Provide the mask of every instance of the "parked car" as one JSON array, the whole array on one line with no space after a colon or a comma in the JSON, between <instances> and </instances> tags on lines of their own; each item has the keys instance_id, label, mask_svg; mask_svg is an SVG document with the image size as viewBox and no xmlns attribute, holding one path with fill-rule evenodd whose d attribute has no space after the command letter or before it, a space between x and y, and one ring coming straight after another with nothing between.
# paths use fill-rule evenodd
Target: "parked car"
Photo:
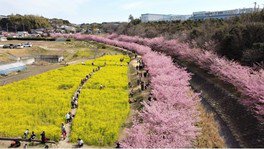
<instances>
[{"instance_id":1,"label":"parked car","mask_svg":"<svg viewBox=\"0 0 264 149\"><path fill-rule=\"evenodd\" d=\"M13 47L16 48L21 49L25 47L21 44L18 44Z\"/></svg>"},{"instance_id":2,"label":"parked car","mask_svg":"<svg viewBox=\"0 0 264 149\"><path fill-rule=\"evenodd\" d=\"M8 44L4 45L3 44L3 48L9 48L11 46Z\"/></svg>"},{"instance_id":3,"label":"parked car","mask_svg":"<svg viewBox=\"0 0 264 149\"><path fill-rule=\"evenodd\" d=\"M26 47L32 47L32 44L28 42L29 43L24 43L23 46Z\"/></svg>"},{"instance_id":4,"label":"parked car","mask_svg":"<svg viewBox=\"0 0 264 149\"><path fill-rule=\"evenodd\" d=\"M12 49L16 47L15 46L14 44L7 44L2 47L4 48L8 48Z\"/></svg>"},{"instance_id":5,"label":"parked car","mask_svg":"<svg viewBox=\"0 0 264 149\"><path fill-rule=\"evenodd\" d=\"M5 49L10 48L10 44L6 44L2 47L5 48L7 48Z\"/></svg>"},{"instance_id":6,"label":"parked car","mask_svg":"<svg viewBox=\"0 0 264 149\"><path fill-rule=\"evenodd\" d=\"M17 46L13 44L12 44L11 43L9 48L12 49L13 49Z\"/></svg>"},{"instance_id":7,"label":"parked car","mask_svg":"<svg viewBox=\"0 0 264 149\"><path fill-rule=\"evenodd\" d=\"M4 45L0 45L0 48L3 48Z\"/></svg>"}]
</instances>

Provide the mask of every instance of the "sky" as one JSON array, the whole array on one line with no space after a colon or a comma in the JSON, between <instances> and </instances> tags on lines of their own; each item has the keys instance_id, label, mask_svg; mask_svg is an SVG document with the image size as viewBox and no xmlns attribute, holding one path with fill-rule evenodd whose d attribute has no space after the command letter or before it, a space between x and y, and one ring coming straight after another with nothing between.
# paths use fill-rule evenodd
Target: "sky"
<instances>
[{"instance_id":1,"label":"sky","mask_svg":"<svg viewBox=\"0 0 264 149\"><path fill-rule=\"evenodd\" d=\"M135 18L139 18L141 14L147 13L170 14L191 14L196 11L213 11L233 9L240 8L245 8L254 7L254 2L257 2L260 7L263 8L264 0L110 0L45 0L0 0L0 15L19 14L30 14L42 16L49 18L59 18L68 20L73 23L79 24L84 23L93 23L124 21L128 21L128 17L131 13Z\"/></svg>"}]
</instances>

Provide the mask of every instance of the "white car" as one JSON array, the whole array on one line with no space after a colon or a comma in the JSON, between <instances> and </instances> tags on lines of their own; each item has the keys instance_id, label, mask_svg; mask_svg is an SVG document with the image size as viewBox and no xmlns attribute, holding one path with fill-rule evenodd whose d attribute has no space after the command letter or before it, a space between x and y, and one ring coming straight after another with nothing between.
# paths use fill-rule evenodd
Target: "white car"
<instances>
[{"instance_id":1,"label":"white car","mask_svg":"<svg viewBox=\"0 0 264 149\"><path fill-rule=\"evenodd\" d=\"M0 48L3 48L4 45L0 45Z\"/></svg>"},{"instance_id":2,"label":"white car","mask_svg":"<svg viewBox=\"0 0 264 149\"><path fill-rule=\"evenodd\" d=\"M21 49L25 47L21 44L17 44L16 46L15 44L15 48Z\"/></svg>"},{"instance_id":3,"label":"white car","mask_svg":"<svg viewBox=\"0 0 264 149\"><path fill-rule=\"evenodd\" d=\"M26 47L32 47L32 44L28 42L29 43L24 43L23 46Z\"/></svg>"}]
</instances>

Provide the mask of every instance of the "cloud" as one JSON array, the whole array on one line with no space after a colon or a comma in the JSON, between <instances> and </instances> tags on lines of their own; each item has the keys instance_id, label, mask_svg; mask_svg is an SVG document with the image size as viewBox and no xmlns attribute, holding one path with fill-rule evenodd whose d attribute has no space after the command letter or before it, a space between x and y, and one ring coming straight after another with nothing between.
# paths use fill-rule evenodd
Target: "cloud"
<instances>
[{"instance_id":1,"label":"cloud","mask_svg":"<svg viewBox=\"0 0 264 149\"><path fill-rule=\"evenodd\" d=\"M145 5L144 4L142 1L138 1L136 2L127 3L122 5L121 4L121 8L127 10L128 10L139 8L143 8L141 7Z\"/></svg>"},{"instance_id":2,"label":"cloud","mask_svg":"<svg viewBox=\"0 0 264 149\"><path fill-rule=\"evenodd\" d=\"M1 3L0 8L1 12L7 14L12 14L10 13L18 14L16 13L23 14L28 14L43 15L49 17L63 16L67 16L78 15L79 7L79 6L87 3L91 0L22 0L24 1L18 0L0 0Z\"/></svg>"}]
</instances>

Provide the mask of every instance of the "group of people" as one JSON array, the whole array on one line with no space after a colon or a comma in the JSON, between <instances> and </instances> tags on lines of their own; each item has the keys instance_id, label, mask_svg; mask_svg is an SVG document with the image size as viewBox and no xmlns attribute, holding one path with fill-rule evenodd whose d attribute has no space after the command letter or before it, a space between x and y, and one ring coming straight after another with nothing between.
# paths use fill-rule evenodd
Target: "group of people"
<instances>
[{"instance_id":1,"label":"group of people","mask_svg":"<svg viewBox=\"0 0 264 149\"><path fill-rule=\"evenodd\" d=\"M23 136L23 139L27 139L30 141L34 140L35 138L36 140L36 135L34 131L32 131L32 132L29 138L28 139L29 134L29 129L26 129ZM41 136L45 137L45 132L43 131L41 134ZM44 142L44 137L43 140ZM44 135L42 135L43 133Z\"/></svg>"},{"instance_id":2,"label":"group of people","mask_svg":"<svg viewBox=\"0 0 264 149\"><path fill-rule=\"evenodd\" d=\"M87 74L89 75L86 75L84 79L81 80L80 86L81 86L90 78L92 74ZM94 72L94 69L93 70Z\"/></svg>"},{"instance_id":3,"label":"group of people","mask_svg":"<svg viewBox=\"0 0 264 149\"><path fill-rule=\"evenodd\" d=\"M149 74L148 70L141 72L139 71L142 70L143 70L145 66L144 61L143 63L142 59L138 59L137 62L137 63L140 65L136 66L137 72L138 77L139 75L139 79L137 81L137 85L140 85L141 91L144 91L150 84L148 80L148 82L144 82L142 78L144 78L142 77L146 78L150 75Z\"/></svg>"},{"instance_id":4,"label":"group of people","mask_svg":"<svg viewBox=\"0 0 264 149\"><path fill-rule=\"evenodd\" d=\"M137 59L137 63L140 64L136 66L136 70L139 71L144 69L145 65L145 64L142 59Z\"/></svg>"},{"instance_id":5,"label":"group of people","mask_svg":"<svg viewBox=\"0 0 264 149\"><path fill-rule=\"evenodd\" d=\"M81 80L78 90L77 90L72 98L71 103L71 108L73 109L78 108L78 101L81 91L81 89L85 82L90 78L91 78L92 74L91 72L90 74L86 75L86 77L85 78ZM76 116L73 113L69 112L65 115L66 123L71 123L73 119ZM64 123L61 124L61 129L62 139L65 140L67 136L67 134L66 127ZM80 139L79 138L77 143L79 148L80 147L83 145L83 141ZM93 69L93 72L100 70L100 66L95 69Z\"/></svg>"},{"instance_id":6,"label":"group of people","mask_svg":"<svg viewBox=\"0 0 264 149\"><path fill-rule=\"evenodd\" d=\"M37 140L36 139L36 135L34 131L33 130L31 134L29 138L29 129L26 129L23 135L23 139L28 140L30 143L32 140L39 141ZM11 143L9 147L12 148L17 148L21 146L21 143L19 139L14 139ZM42 131L41 135L40 133L41 139L41 143L43 144L47 143L50 139L46 137L45 131ZM82 139L78 138L77 143L77 147L79 147L79 148L83 146L84 145L84 141ZM61 130L62 128L62 133L63 133L65 138L64 139L66 138L66 129L64 123L62 123ZM26 142L23 147L24 149L28 148L28 144ZM48 144L47 146L46 144L44 148L49 148Z\"/></svg>"},{"instance_id":7,"label":"group of people","mask_svg":"<svg viewBox=\"0 0 264 149\"><path fill-rule=\"evenodd\" d=\"M62 123L61 128L62 136L63 140L65 140L67 135L66 128L64 123ZM77 147L82 147L84 143L82 139L78 138L77 143Z\"/></svg>"},{"instance_id":8,"label":"group of people","mask_svg":"<svg viewBox=\"0 0 264 149\"><path fill-rule=\"evenodd\" d=\"M147 89L150 85L150 81L143 81L147 79L142 79L145 78L149 77L149 72L148 70L144 70L145 65L143 61L142 60L142 59L136 57L137 59L137 65L136 67L138 79L137 80L137 85L140 86L140 90L143 91ZM130 97L133 97L135 93L134 89L133 88L133 84L132 86L131 82L129 82L128 85L131 89L132 88L130 91ZM134 101L131 99L129 99L129 103L133 103Z\"/></svg>"},{"instance_id":9,"label":"group of people","mask_svg":"<svg viewBox=\"0 0 264 149\"><path fill-rule=\"evenodd\" d=\"M41 135L40 133L41 139L41 143L44 143L50 140L47 138L46 137L45 131L42 131ZM29 141L31 141L35 139L36 139L36 135L34 131L33 130L29 138ZM23 138L26 139L28 138L29 133L29 129L26 129L24 133L24 134Z\"/></svg>"},{"instance_id":10,"label":"group of people","mask_svg":"<svg viewBox=\"0 0 264 149\"><path fill-rule=\"evenodd\" d=\"M73 109L78 108L78 102L79 96L81 92L81 88L80 90L79 88L72 98L71 103L71 108Z\"/></svg>"},{"instance_id":11,"label":"group of people","mask_svg":"<svg viewBox=\"0 0 264 149\"><path fill-rule=\"evenodd\" d=\"M98 68L93 69L93 72L99 71L101 68L101 66L96 67ZM106 63L105 64L106 66Z\"/></svg>"},{"instance_id":12,"label":"group of people","mask_svg":"<svg viewBox=\"0 0 264 149\"><path fill-rule=\"evenodd\" d=\"M92 73L91 73L87 75L86 76L85 78L81 80L79 87L79 88L72 98L71 103L72 110L73 109L78 108L78 102L79 96L81 92L81 86L83 86L86 81L92 76ZM100 67L99 67L95 69L93 69L93 72L100 70Z\"/></svg>"}]
</instances>

